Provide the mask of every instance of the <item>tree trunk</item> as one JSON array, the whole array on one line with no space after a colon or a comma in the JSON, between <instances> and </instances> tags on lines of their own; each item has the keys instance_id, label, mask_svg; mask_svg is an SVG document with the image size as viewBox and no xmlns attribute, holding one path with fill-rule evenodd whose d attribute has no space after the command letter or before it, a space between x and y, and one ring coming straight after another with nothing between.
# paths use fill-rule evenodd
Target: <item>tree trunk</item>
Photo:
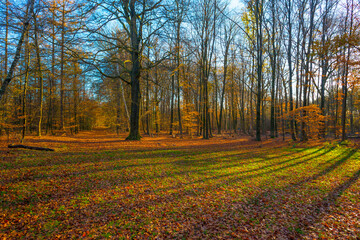
<instances>
[{"instance_id":1,"label":"tree trunk","mask_svg":"<svg viewBox=\"0 0 360 240\"><path fill-rule=\"evenodd\" d=\"M218 126L218 134L221 134L222 119L224 104L224 100L226 87L226 83L228 64L228 56L230 44L227 44L226 42L225 50L223 66L224 70L223 75L223 81L221 94L220 105L219 119Z\"/></svg>"},{"instance_id":2,"label":"tree trunk","mask_svg":"<svg viewBox=\"0 0 360 240\"><path fill-rule=\"evenodd\" d=\"M43 76L41 66L41 61L39 45L38 40L38 30L37 25L36 16L34 16L35 35L35 45L36 51L37 63L39 78L39 85L40 91L39 98L40 102L39 111L38 132L38 136L41 136L42 127L43 109Z\"/></svg>"},{"instance_id":3,"label":"tree trunk","mask_svg":"<svg viewBox=\"0 0 360 240\"><path fill-rule=\"evenodd\" d=\"M65 45L64 47L65 41L65 1L63 1L62 10L61 29L61 43L60 48L61 46L60 65L60 129L63 130L64 128L64 81L65 75L64 77L64 73L65 55Z\"/></svg>"},{"instance_id":4,"label":"tree trunk","mask_svg":"<svg viewBox=\"0 0 360 240\"><path fill-rule=\"evenodd\" d=\"M292 62L292 23L291 16L292 2L293 1L289 0L287 1L288 13L288 36L289 34L288 42L287 57L288 57L289 77L289 105L290 109L289 110L291 114L290 119L290 128L291 136L293 141L296 141L296 138L294 126L294 119L293 112L294 108L293 104L292 79L293 75Z\"/></svg>"},{"instance_id":5,"label":"tree trunk","mask_svg":"<svg viewBox=\"0 0 360 240\"><path fill-rule=\"evenodd\" d=\"M276 26L275 0L271 0L272 27L271 38L271 44L272 50L270 55L271 67L271 104L270 111L271 109L270 124L270 137L273 138L275 137L275 124L276 120L275 113L275 101L276 103L275 94L275 90L276 74L277 70L276 66L277 60L277 50L275 46Z\"/></svg>"},{"instance_id":6,"label":"tree trunk","mask_svg":"<svg viewBox=\"0 0 360 240\"><path fill-rule=\"evenodd\" d=\"M173 74L171 81L171 94L170 111L170 130L169 134L172 135L173 135L174 116L174 101L175 95L174 97L175 93L175 77Z\"/></svg>"},{"instance_id":7,"label":"tree trunk","mask_svg":"<svg viewBox=\"0 0 360 240\"><path fill-rule=\"evenodd\" d=\"M131 73L131 104L130 127L130 131L129 135L125 140L140 140L141 138L139 130L140 108L140 101L141 97L140 86L140 75L141 71L140 54L140 33L137 28L137 21L138 17L136 13L135 4L135 0L131 0L129 4L130 4L130 29L131 53L132 66Z\"/></svg>"},{"instance_id":8,"label":"tree trunk","mask_svg":"<svg viewBox=\"0 0 360 240\"><path fill-rule=\"evenodd\" d=\"M27 32L26 36L25 45L25 76L23 89L22 102L22 113L23 117L22 126L22 134L21 143L25 142L24 141L27 129L27 98L26 100L27 92L27 88L29 76L30 55L30 54L28 34Z\"/></svg>"},{"instance_id":9,"label":"tree trunk","mask_svg":"<svg viewBox=\"0 0 360 240\"><path fill-rule=\"evenodd\" d=\"M177 85L177 107L179 126L179 134L181 135L183 134L182 125L181 110L180 91L180 47L180 30L181 26L182 18L179 16L177 20L176 27L176 60L177 70L175 73Z\"/></svg>"},{"instance_id":10,"label":"tree trunk","mask_svg":"<svg viewBox=\"0 0 360 240\"><path fill-rule=\"evenodd\" d=\"M261 0L256 0L255 4L256 29L257 28L256 34L257 54L257 94L256 115L256 139L257 141L261 141L261 113L262 91L262 78L263 56L263 40L262 29L263 7L263 1Z\"/></svg>"},{"instance_id":11,"label":"tree trunk","mask_svg":"<svg viewBox=\"0 0 360 240\"><path fill-rule=\"evenodd\" d=\"M351 47L349 46L348 45L347 50L347 52L344 48L344 55L345 60L344 67L344 73L342 79L342 93L343 97L342 102L342 113L341 117L342 137L342 141L345 141L347 137L346 134L346 120L347 102L348 86L348 82L349 64L351 53ZM353 0L351 0L351 2L350 7L348 1L347 4L347 11L350 11L351 11L350 16L350 21L349 32L348 36L350 39L352 35L353 25L353 15L354 7ZM348 16L348 12L347 13L345 25L345 31L347 31Z\"/></svg>"},{"instance_id":12,"label":"tree trunk","mask_svg":"<svg viewBox=\"0 0 360 240\"><path fill-rule=\"evenodd\" d=\"M54 114L55 112L53 108L53 102L54 98L53 93L53 89L55 89L55 37L56 39L55 32L55 26L56 25L52 24L51 31L51 75L49 78L49 85L48 89L49 93L49 98L48 115L46 133L49 131L53 134L53 124ZM52 12L52 21L55 22L55 9L53 9Z\"/></svg>"},{"instance_id":13,"label":"tree trunk","mask_svg":"<svg viewBox=\"0 0 360 240\"><path fill-rule=\"evenodd\" d=\"M120 85L120 81L122 80L116 79L115 78L116 90L116 123L116 134L119 135L120 133L121 115L121 100Z\"/></svg>"},{"instance_id":14,"label":"tree trunk","mask_svg":"<svg viewBox=\"0 0 360 240\"><path fill-rule=\"evenodd\" d=\"M303 105L305 108L308 104L308 93L311 75L310 61L311 59L311 49L313 41L314 21L315 11L316 7L315 0L310 0L310 20L309 33L309 37L307 49L306 54L306 60L304 72L305 72L305 80L303 88ZM307 141L308 139L306 128L306 124L304 120L302 122L302 141ZM304 109L303 114L303 119L307 114L307 113Z\"/></svg>"},{"instance_id":15,"label":"tree trunk","mask_svg":"<svg viewBox=\"0 0 360 240\"><path fill-rule=\"evenodd\" d=\"M34 4L35 0L29 0L27 6L27 10L25 18L25 20L23 23L23 28L20 35L20 38L17 45L15 55L13 61L9 70L7 73L7 75L2 83L2 85L0 89L0 100L2 99L5 93L7 88L13 77L13 74L15 70L17 64L20 58L20 56L21 50L25 35L28 31L30 24L34 7Z\"/></svg>"}]
</instances>

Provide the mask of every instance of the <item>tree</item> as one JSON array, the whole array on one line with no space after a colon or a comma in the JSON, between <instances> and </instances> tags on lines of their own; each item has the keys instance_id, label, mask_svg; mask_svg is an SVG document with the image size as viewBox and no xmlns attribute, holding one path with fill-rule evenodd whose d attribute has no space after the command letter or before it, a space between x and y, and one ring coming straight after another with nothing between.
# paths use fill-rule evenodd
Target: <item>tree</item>
<instances>
[{"instance_id":1,"label":"tree","mask_svg":"<svg viewBox=\"0 0 360 240\"><path fill-rule=\"evenodd\" d=\"M293 78L292 55L292 27L292 8L293 8L291 0L287 0L289 1L285 1L286 8L287 14L286 13L288 28L288 41L287 56L289 72L289 106L289 110L291 113L294 109L293 96L293 88L292 84ZM294 125L294 118L290 118L290 128L292 139L292 140L296 140Z\"/></svg>"},{"instance_id":2,"label":"tree","mask_svg":"<svg viewBox=\"0 0 360 240\"><path fill-rule=\"evenodd\" d=\"M223 26L223 53L224 57L223 62L223 75L222 88L220 94L220 105L218 126L218 134L222 133L221 132L223 115L224 103L225 94L227 78L228 78L228 62L230 50L231 45L234 44L235 37L237 33L237 29L233 19L232 21L226 20Z\"/></svg>"},{"instance_id":3,"label":"tree","mask_svg":"<svg viewBox=\"0 0 360 240\"><path fill-rule=\"evenodd\" d=\"M307 48L305 54L306 57L304 69L305 78L303 86L303 106L305 107L307 106L309 101L308 98L308 94L311 76L312 73L310 68L311 60L312 55L311 52L312 49L314 36L313 37L314 29L314 21L316 9L318 4L318 0L310 0L310 4L309 9L310 10L309 19L310 22L308 32L309 30ZM307 141L307 137L305 129L306 127L306 123L304 120L302 123L302 133L301 137L302 141ZM306 108L304 108L303 115L306 116Z\"/></svg>"},{"instance_id":4,"label":"tree","mask_svg":"<svg viewBox=\"0 0 360 240\"><path fill-rule=\"evenodd\" d=\"M263 73L262 75L263 67L263 31L263 7L264 1L262 0L255 0L254 13L255 17L256 29L256 51L257 57L256 55L257 65L257 92L256 115L256 139L257 141L261 141L261 113L262 93L262 89Z\"/></svg>"},{"instance_id":5,"label":"tree","mask_svg":"<svg viewBox=\"0 0 360 240\"><path fill-rule=\"evenodd\" d=\"M97 31L98 25L103 25L110 24L109 19L116 20L118 27L122 29L126 34L128 40L124 41L118 39L115 44L120 44L120 47L129 53L130 59L124 61L119 65L129 74L130 80L126 80L123 76L115 75L109 75L101 70L101 60L95 59L96 62L93 64L102 75L111 78L118 78L125 82L131 86L131 103L130 126L130 133L126 140L140 140L141 136L139 131L140 117L140 101L141 97L140 80L141 74L143 70L142 61L145 47L149 45L151 41L151 37L157 33L166 23L160 19L161 10L163 7L162 0L154 1L150 1L144 0L140 1L132 0L126 0L117 2L107 1L91 1L93 7L98 9L97 13L102 15L107 12L107 16L102 17L95 15L99 17L99 21L95 28L90 29L92 36L102 36L105 41L111 41L113 39L102 32ZM145 26L152 23L155 26L153 30L149 32L145 32ZM154 63L151 65L155 65L159 63Z\"/></svg>"},{"instance_id":6,"label":"tree","mask_svg":"<svg viewBox=\"0 0 360 240\"><path fill-rule=\"evenodd\" d=\"M2 99L4 95L9 84L13 78L13 75L18 62L20 58L20 55L25 36L26 35L28 31L30 26L30 22L33 16L33 14L34 4L35 0L28 0L25 15L23 22L23 26L22 30L20 34L20 37L17 44L15 55L9 70L5 78L2 83L2 85L0 89L0 100Z\"/></svg>"},{"instance_id":7,"label":"tree","mask_svg":"<svg viewBox=\"0 0 360 240\"><path fill-rule=\"evenodd\" d=\"M348 84L349 64L351 56L351 47L349 43L353 33L354 10L354 1L352 0L347 0L346 5L346 13L344 31L345 29L345 34L348 38L345 45L344 46L343 52L344 56L344 62L342 78L342 109L341 118L342 138L341 136L342 141L346 141L346 126L347 106Z\"/></svg>"}]
</instances>

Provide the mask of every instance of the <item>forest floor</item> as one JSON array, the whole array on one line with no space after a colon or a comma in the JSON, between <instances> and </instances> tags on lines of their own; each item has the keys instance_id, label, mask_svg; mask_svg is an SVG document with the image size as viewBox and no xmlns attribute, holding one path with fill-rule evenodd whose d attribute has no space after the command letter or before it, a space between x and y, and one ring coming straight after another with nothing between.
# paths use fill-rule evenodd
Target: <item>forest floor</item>
<instances>
[{"instance_id":1,"label":"forest floor","mask_svg":"<svg viewBox=\"0 0 360 240\"><path fill-rule=\"evenodd\" d=\"M360 152L356 146L341 145L336 142L317 142L305 144L269 139L261 143L250 140L246 137L219 136L209 140L172 138L163 134L157 137L145 137L139 142L119 140L119 137L104 130L84 132L76 136L61 136L27 137L25 145L54 148L56 152L48 152L7 148L7 139L0 139L0 239L104 239L108 238L123 239L333 239L360 239Z\"/></svg>"}]
</instances>

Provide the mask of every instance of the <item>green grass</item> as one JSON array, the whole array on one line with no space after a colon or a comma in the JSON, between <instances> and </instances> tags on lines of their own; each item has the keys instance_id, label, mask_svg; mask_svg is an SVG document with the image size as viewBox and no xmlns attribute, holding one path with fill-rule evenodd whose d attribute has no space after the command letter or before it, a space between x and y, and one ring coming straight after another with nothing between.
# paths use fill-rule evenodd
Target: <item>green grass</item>
<instances>
[{"instance_id":1,"label":"green grass","mask_svg":"<svg viewBox=\"0 0 360 240\"><path fill-rule=\"evenodd\" d=\"M360 233L359 215L360 169L359 154L357 150L343 146L326 146L309 148L243 148L218 151L205 150L197 150L115 151L106 151L94 153L71 153L56 152L52 153L30 152L18 156L16 160L11 162L0 161L0 238L5 237L16 239L76 238L115 238L120 239L137 238L174 238L179 239L198 238L202 239L225 238L245 238L251 236L266 238L273 236L277 238L301 238L326 236L331 239L336 236L356 239Z\"/></svg>"}]
</instances>

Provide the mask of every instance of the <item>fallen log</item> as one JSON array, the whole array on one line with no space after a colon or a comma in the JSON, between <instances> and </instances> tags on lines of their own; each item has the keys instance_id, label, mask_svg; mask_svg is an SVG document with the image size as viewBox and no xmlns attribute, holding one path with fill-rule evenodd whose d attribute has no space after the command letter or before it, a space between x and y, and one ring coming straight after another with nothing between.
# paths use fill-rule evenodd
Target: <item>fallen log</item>
<instances>
[{"instance_id":1,"label":"fallen log","mask_svg":"<svg viewBox=\"0 0 360 240\"><path fill-rule=\"evenodd\" d=\"M32 146L20 145L10 145L12 144L8 145L8 148L21 148L34 150L45 151L55 151L55 150L50 148L36 147Z\"/></svg>"}]
</instances>

